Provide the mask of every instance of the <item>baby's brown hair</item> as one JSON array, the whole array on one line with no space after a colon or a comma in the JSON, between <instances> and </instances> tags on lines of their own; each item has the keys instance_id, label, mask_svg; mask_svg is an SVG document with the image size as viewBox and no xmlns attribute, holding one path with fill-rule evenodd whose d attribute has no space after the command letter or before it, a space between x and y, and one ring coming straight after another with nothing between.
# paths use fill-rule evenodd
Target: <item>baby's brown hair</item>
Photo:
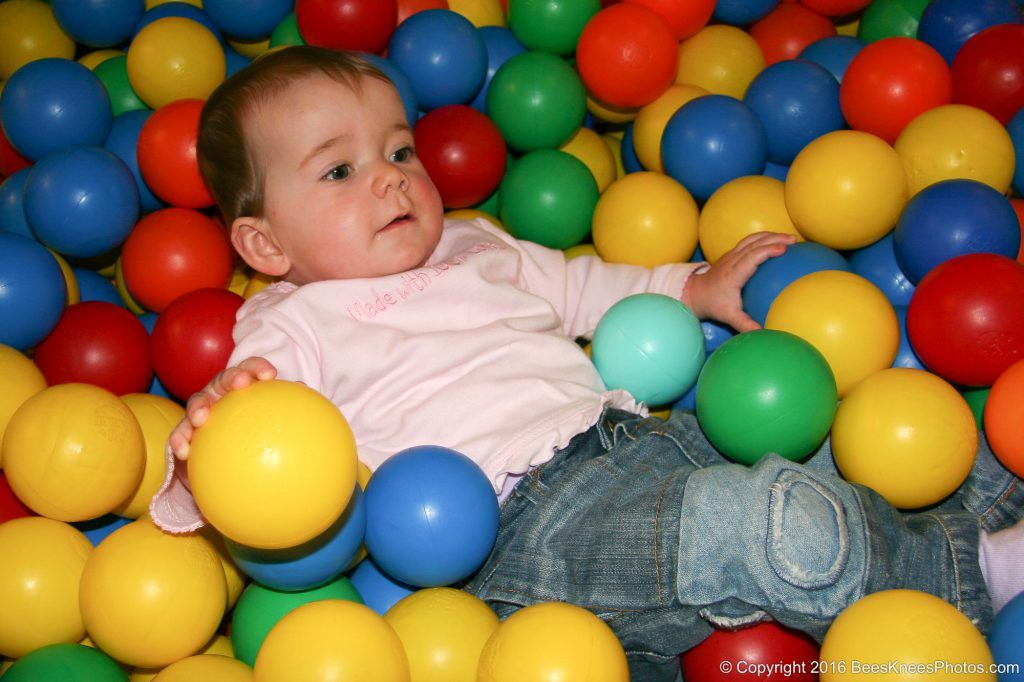
<instances>
[{"instance_id":1,"label":"baby's brown hair","mask_svg":"<svg viewBox=\"0 0 1024 682\"><path fill-rule=\"evenodd\" d=\"M319 75L324 75L358 92L362 78L371 77L390 83L386 75L356 54L309 46L292 46L260 57L224 82L211 94L201 112L198 140L198 156L200 172L228 227L240 216L262 217L264 198L264 172L246 136L246 120L262 103L302 78Z\"/></svg>"}]
</instances>

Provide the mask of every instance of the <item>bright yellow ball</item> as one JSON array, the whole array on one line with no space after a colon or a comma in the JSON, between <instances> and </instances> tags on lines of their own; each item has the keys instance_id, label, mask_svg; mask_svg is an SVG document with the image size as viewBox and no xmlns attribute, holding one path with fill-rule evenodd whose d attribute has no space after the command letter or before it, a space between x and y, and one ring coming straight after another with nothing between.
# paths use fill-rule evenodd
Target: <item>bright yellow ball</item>
<instances>
[{"instance_id":1,"label":"bright yellow ball","mask_svg":"<svg viewBox=\"0 0 1024 682\"><path fill-rule=\"evenodd\" d=\"M133 666L159 668L197 652L213 637L225 612L226 592L224 573L215 551L205 539L196 534L172 535L161 531L147 518L122 527L112 533L93 551L82 574L80 606L87 631L99 647L119 661Z\"/></svg>"},{"instance_id":2,"label":"bright yellow ball","mask_svg":"<svg viewBox=\"0 0 1024 682\"><path fill-rule=\"evenodd\" d=\"M822 664L821 682L995 682L996 675L987 671L994 661L985 639L968 618L947 602L933 595L913 590L895 589L869 594L845 609L832 624L825 636L820 653ZM914 672L909 666L931 665L940 662L932 671ZM888 671L890 662L907 666L901 671ZM986 671L970 674L968 668Z\"/></svg>"},{"instance_id":3,"label":"bright yellow ball","mask_svg":"<svg viewBox=\"0 0 1024 682\"><path fill-rule=\"evenodd\" d=\"M298 680L313 682L364 682L407 682L411 679L408 661L400 639L393 629L380 615L362 604L340 600L323 600L299 606L282 618L268 634L257 655L255 669L255 682L280 682L284 680Z\"/></svg>"},{"instance_id":4,"label":"bright yellow ball","mask_svg":"<svg viewBox=\"0 0 1024 682\"><path fill-rule=\"evenodd\" d=\"M407 596L391 607L385 615L385 620L390 624L401 640L408 658L412 678L420 682L475 682L480 654L486 642L499 623L497 616L482 600L465 592L450 588L441 587L420 590Z\"/></svg>"},{"instance_id":5,"label":"bright yellow ball","mask_svg":"<svg viewBox=\"0 0 1024 682\"><path fill-rule=\"evenodd\" d=\"M838 408L832 431L832 451L837 466L847 480L873 488L896 508L913 509L939 502L959 488L972 468L977 450L977 428L970 408L959 392L941 378L923 370L896 368L881 371L867 378L849 392Z\"/></svg>"},{"instance_id":6,"label":"bright yellow ball","mask_svg":"<svg viewBox=\"0 0 1024 682\"><path fill-rule=\"evenodd\" d=\"M199 8L203 10L203 4L202 0L146 0L145 7L147 11L157 6L171 2L184 2Z\"/></svg>"},{"instance_id":7,"label":"bright yellow ball","mask_svg":"<svg viewBox=\"0 0 1024 682\"><path fill-rule=\"evenodd\" d=\"M43 517L16 518L0 525L0 636L0 655L16 658L45 645L64 642L77 642L86 634L79 607L79 585L84 566L93 546L82 533L68 524Z\"/></svg>"},{"instance_id":8,"label":"bright yellow ball","mask_svg":"<svg viewBox=\"0 0 1024 682\"><path fill-rule=\"evenodd\" d=\"M597 251L605 261L636 264L651 267L662 264L687 261L696 249L698 234L698 209L695 201L683 186L670 177L653 172L630 173L610 185L600 198L594 211L592 237Z\"/></svg>"},{"instance_id":9,"label":"bright yellow ball","mask_svg":"<svg viewBox=\"0 0 1024 682\"><path fill-rule=\"evenodd\" d=\"M162 485L165 473L165 448L167 439L171 431L184 416L184 409L178 404L161 396L150 394L128 394L121 397L138 422L143 434L145 453L144 471L140 482L133 494L113 511L118 515L128 518L136 519L148 512L150 501Z\"/></svg>"},{"instance_id":10,"label":"bright yellow ball","mask_svg":"<svg viewBox=\"0 0 1024 682\"><path fill-rule=\"evenodd\" d=\"M143 434L135 417L122 400L112 393L92 384L59 384L43 390L25 401L9 420L3 443L5 472L12 489L22 502L41 515L63 521L81 521L96 518L113 510L134 492L142 477L145 460Z\"/></svg>"},{"instance_id":11,"label":"bright yellow ball","mask_svg":"<svg viewBox=\"0 0 1024 682\"><path fill-rule=\"evenodd\" d=\"M567 261L582 256L589 256L600 257L593 244L579 244L563 250Z\"/></svg>"},{"instance_id":12,"label":"bright yellow ball","mask_svg":"<svg viewBox=\"0 0 1024 682\"><path fill-rule=\"evenodd\" d=\"M122 301L131 312L137 315L141 315L147 312L134 298L129 291L124 278L122 261L119 255L113 267L113 276L116 289Z\"/></svg>"},{"instance_id":13,"label":"bright yellow ball","mask_svg":"<svg viewBox=\"0 0 1024 682\"><path fill-rule=\"evenodd\" d=\"M615 163L615 171L616 169L615 179L620 179L626 175L622 160L621 151L622 138L609 133L600 136L612 153Z\"/></svg>"},{"instance_id":14,"label":"bright yellow ball","mask_svg":"<svg viewBox=\"0 0 1024 682\"><path fill-rule=\"evenodd\" d=\"M829 133L813 141L801 150L791 165L785 185L786 206L797 229L808 239L836 249L854 249L873 243L885 235L895 224L907 201L907 180L898 154L885 141L868 133L848 130Z\"/></svg>"},{"instance_id":15,"label":"bright yellow ball","mask_svg":"<svg viewBox=\"0 0 1024 682\"><path fill-rule=\"evenodd\" d=\"M500 0L448 0L449 9L461 15L470 21L475 27L494 26L502 27L506 26L506 19Z\"/></svg>"},{"instance_id":16,"label":"bright yellow ball","mask_svg":"<svg viewBox=\"0 0 1024 682\"><path fill-rule=\"evenodd\" d=\"M699 221L699 239L702 252L709 263L715 263L720 257L733 248L745 237L754 233L767 231L795 235L798 241L804 241L793 223L786 208L784 184L780 181L766 176L745 176L733 180L723 185L711 195L701 211Z\"/></svg>"},{"instance_id":17,"label":"bright yellow ball","mask_svg":"<svg viewBox=\"0 0 1024 682\"><path fill-rule=\"evenodd\" d=\"M597 118L608 123L626 123L631 121L637 116L638 108L630 108L618 107L606 104L593 98L588 93L586 101L586 105L589 112Z\"/></svg>"},{"instance_id":18,"label":"bright yellow ball","mask_svg":"<svg viewBox=\"0 0 1024 682\"><path fill-rule=\"evenodd\" d=\"M177 99L206 99L225 78L226 66L224 51L216 37L206 28L197 22L180 17L166 17L148 24L133 39L127 53L127 69L130 85L142 101L154 110Z\"/></svg>"},{"instance_id":19,"label":"bright yellow ball","mask_svg":"<svg viewBox=\"0 0 1024 682\"><path fill-rule=\"evenodd\" d=\"M246 585L246 577L231 557L225 544L223 536L210 526L205 526L199 532L209 543L217 554L224 572L227 594L226 609L230 610L240 597ZM208 653L205 650L199 653Z\"/></svg>"},{"instance_id":20,"label":"bright yellow ball","mask_svg":"<svg viewBox=\"0 0 1024 682\"><path fill-rule=\"evenodd\" d=\"M361 461L357 461L357 483L360 487L364 491L367 486L372 475L372 473L368 466Z\"/></svg>"},{"instance_id":21,"label":"bright yellow ball","mask_svg":"<svg viewBox=\"0 0 1024 682\"><path fill-rule=\"evenodd\" d=\"M467 208L449 210L445 214L445 218L455 220L473 220L479 218L484 219L500 229L505 230L504 226L498 218L491 214L478 209Z\"/></svg>"},{"instance_id":22,"label":"bright yellow ball","mask_svg":"<svg viewBox=\"0 0 1024 682\"><path fill-rule=\"evenodd\" d=\"M218 634L204 647L194 655L214 655L225 656L229 658L234 658L234 654L230 639L226 636ZM129 678L129 682L152 682L161 671L161 669L147 668L134 668ZM215 678L199 678L202 679L217 679ZM250 670L250 680L251 678L251 668Z\"/></svg>"},{"instance_id":23,"label":"bright yellow ball","mask_svg":"<svg viewBox=\"0 0 1024 682\"><path fill-rule=\"evenodd\" d=\"M478 669L478 682L522 682L526 680L585 680L589 682L626 682L630 679L625 655L622 646L610 627L589 611L567 603L549 602L523 608L506 619L491 636L483 650Z\"/></svg>"},{"instance_id":24,"label":"bright yellow ball","mask_svg":"<svg viewBox=\"0 0 1024 682\"><path fill-rule=\"evenodd\" d=\"M661 142L664 130L671 117L685 104L698 97L709 94L704 88L694 85L676 84L669 87L665 92L652 102L640 108L634 123L633 138L634 149L639 160L645 169L663 173L664 169L661 158Z\"/></svg>"},{"instance_id":25,"label":"bright yellow ball","mask_svg":"<svg viewBox=\"0 0 1024 682\"><path fill-rule=\"evenodd\" d=\"M356 446L349 426L335 405L319 393L299 383L277 380L259 382L243 390L231 392L215 404L206 423L196 431L190 448L189 475L192 493L205 516L221 533L239 543L265 549L280 549L299 545L328 529L345 509L356 482Z\"/></svg>"},{"instance_id":26,"label":"bright yellow ball","mask_svg":"<svg viewBox=\"0 0 1024 682\"><path fill-rule=\"evenodd\" d=\"M764 56L757 42L746 32L736 27L725 25L711 25L702 29L696 34L680 44L676 83L698 86L713 94L722 94L742 99L750 83L765 67Z\"/></svg>"},{"instance_id":27,"label":"bright yellow ball","mask_svg":"<svg viewBox=\"0 0 1024 682\"><path fill-rule=\"evenodd\" d=\"M125 55L123 51L115 49L100 49L86 54L79 58L77 61L91 70L93 70L103 62L111 58Z\"/></svg>"},{"instance_id":28,"label":"bright yellow ball","mask_svg":"<svg viewBox=\"0 0 1024 682\"><path fill-rule=\"evenodd\" d=\"M62 272L66 286L66 295L65 304L69 306L79 302L80 300L80 291L77 279L67 261L59 254L51 249L47 249L56 260Z\"/></svg>"},{"instance_id":29,"label":"bright yellow ball","mask_svg":"<svg viewBox=\"0 0 1024 682\"><path fill-rule=\"evenodd\" d=\"M242 296L247 288L250 276L246 269L243 267L237 267L232 271L232 276L227 288L234 293Z\"/></svg>"},{"instance_id":30,"label":"bright yellow ball","mask_svg":"<svg viewBox=\"0 0 1024 682\"><path fill-rule=\"evenodd\" d=\"M951 104L934 108L919 115L906 126L896 140L895 149L902 161L907 177L910 197L930 185L948 179L971 179L987 184L1003 194L1008 192L1015 168L1015 154L1012 141L1006 129L999 121L983 110L962 104Z\"/></svg>"},{"instance_id":31,"label":"bright yellow ball","mask_svg":"<svg viewBox=\"0 0 1024 682\"><path fill-rule=\"evenodd\" d=\"M5 81L22 66L32 61L50 57L73 59L75 51L75 42L63 32L55 18L49 4L40 0L8 0L0 3L0 81Z\"/></svg>"},{"instance_id":32,"label":"bright yellow ball","mask_svg":"<svg viewBox=\"0 0 1024 682\"><path fill-rule=\"evenodd\" d=\"M248 299L271 284L279 280L279 277L270 276L256 271L249 279L245 289L242 294L243 298Z\"/></svg>"},{"instance_id":33,"label":"bright yellow ball","mask_svg":"<svg viewBox=\"0 0 1024 682\"><path fill-rule=\"evenodd\" d=\"M881 291L864 277L841 271L820 271L801 277L783 289L770 306L764 327L792 333L811 343L827 360L835 376L838 395L840 399L867 377L892 365L898 349L899 331L898 319L892 305Z\"/></svg>"},{"instance_id":34,"label":"bright yellow ball","mask_svg":"<svg viewBox=\"0 0 1024 682\"><path fill-rule=\"evenodd\" d=\"M249 59L254 59L270 51L270 39L268 37L263 39L248 41L228 40L229 46L240 54Z\"/></svg>"},{"instance_id":35,"label":"bright yellow ball","mask_svg":"<svg viewBox=\"0 0 1024 682\"><path fill-rule=\"evenodd\" d=\"M38 367L20 351L0 343L0 377L3 377L3 389L0 393L0 443L2 443L7 426L13 414L27 399L46 388L46 381Z\"/></svg>"},{"instance_id":36,"label":"bright yellow ball","mask_svg":"<svg viewBox=\"0 0 1024 682\"><path fill-rule=\"evenodd\" d=\"M228 656L203 654L192 656L177 661L165 668L154 678L154 682L196 682L200 680L215 680L219 682L253 682L253 671L247 664Z\"/></svg>"},{"instance_id":37,"label":"bright yellow ball","mask_svg":"<svg viewBox=\"0 0 1024 682\"><path fill-rule=\"evenodd\" d=\"M614 156L609 148L597 133L586 127L580 127L575 135L559 149L573 156L586 165L593 175L598 186L599 192L603 192L616 178L616 162Z\"/></svg>"}]
</instances>

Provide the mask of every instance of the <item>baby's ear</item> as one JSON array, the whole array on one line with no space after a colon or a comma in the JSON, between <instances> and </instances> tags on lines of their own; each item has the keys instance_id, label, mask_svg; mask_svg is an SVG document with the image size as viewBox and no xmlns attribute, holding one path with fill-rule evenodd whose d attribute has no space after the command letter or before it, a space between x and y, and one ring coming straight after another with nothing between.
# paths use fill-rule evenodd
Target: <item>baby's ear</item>
<instances>
[{"instance_id":1,"label":"baby's ear","mask_svg":"<svg viewBox=\"0 0 1024 682\"><path fill-rule=\"evenodd\" d=\"M251 217L238 217L231 225L231 242L245 262L257 271L270 276L283 276L291 269L290 261L280 247L268 225L263 219Z\"/></svg>"}]
</instances>

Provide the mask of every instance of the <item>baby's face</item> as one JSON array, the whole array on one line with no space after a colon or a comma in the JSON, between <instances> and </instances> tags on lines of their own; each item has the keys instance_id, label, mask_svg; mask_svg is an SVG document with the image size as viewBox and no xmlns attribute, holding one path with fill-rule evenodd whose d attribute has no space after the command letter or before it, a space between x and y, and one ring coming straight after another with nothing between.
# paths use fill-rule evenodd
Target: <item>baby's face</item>
<instances>
[{"instance_id":1,"label":"baby's face","mask_svg":"<svg viewBox=\"0 0 1024 682\"><path fill-rule=\"evenodd\" d=\"M264 219L292 264L287 279L298 284L324 280L377 277L405 271L422 265L436 247L442 230L443 210L440 197L414 150L413 139L399 95L390 84L368 77L362 79L359 93L325 76L311 76L295 83L259 108L249 121L249 137L265 170Z\"/></svg>"}]
</instances>

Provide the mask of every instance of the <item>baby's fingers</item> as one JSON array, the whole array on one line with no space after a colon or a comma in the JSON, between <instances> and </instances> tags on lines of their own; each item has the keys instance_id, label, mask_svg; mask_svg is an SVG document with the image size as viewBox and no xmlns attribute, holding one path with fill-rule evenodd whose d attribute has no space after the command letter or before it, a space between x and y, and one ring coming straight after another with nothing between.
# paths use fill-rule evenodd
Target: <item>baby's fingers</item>
<instances>
[{"instance_id":1,"label":"baby's fingers","mask_svg":"<svg viewBox=\"0 0 1024 682\"><path fill-rule=\"evenodd\" d=\"M170 434L168 438L168 443L176 458L180 460L185 460L188 458L190 442L194 434L194 429L188 418L183 418L175 427Z\"/></svg>"}]
</instances>

